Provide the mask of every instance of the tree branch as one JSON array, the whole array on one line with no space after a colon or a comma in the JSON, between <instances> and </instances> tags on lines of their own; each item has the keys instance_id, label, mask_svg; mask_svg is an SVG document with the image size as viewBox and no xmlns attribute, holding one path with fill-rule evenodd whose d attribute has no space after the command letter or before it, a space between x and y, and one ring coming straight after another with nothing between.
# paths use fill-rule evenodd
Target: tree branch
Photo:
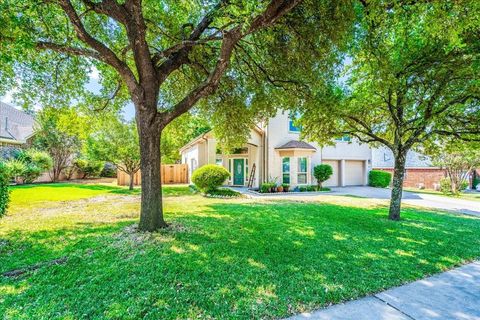
<instances>
[{"instance_id":1,"label":"tree branch","mask_svg":"<svg viewBox=\"0 0 480 320\"><path fill-rule=\"evenodd\" d=\"M107 62L102 60L102 56L98 54L98 52L92 50L81 48L74 47L48 42L41 41L36 44L36 48L43 50L51 50L60 53L72 54L72 55L88 57L105 62Z\"/></svg>"},{"instance_id":2,"label":"tree branch","mask_svg":"<svg viewBox=\"0 0 480 320\"><path fill-rule=\"evenodd\" d=\"M101 57L101 61L110 65L118 71L132 92L136 91L138 85L133 73L127 65L117 57L115 53L105 45L96 39L88 33L70 0L58 0L61 7L66 14L73 26L76 34L79 39L94 49Z\"/></svg>"},{"instance_id":3,"label":"tree branch","mask_svg":"<svg viewBox=\"0 0 480 320\"><path fill-rule=\"evenodd\" d=\"M241 24L229 31L223 31L223 39L219 57L215 67L206 80L193 90L170 111L165 111L160 114L162 119L162 125L165 126L177 117L188 111L198 100L215 92L219 85L222 76L230 64L230 59L235 46L239 40L249 34L273 24L285 14L296 6L302 0L272 0L263 13L256 17L249 26L245 29L245 25ZM192 37L199 37L211 22L211 18L206 17L202 21L192 33Z\"/></svg>"}]
</instances>

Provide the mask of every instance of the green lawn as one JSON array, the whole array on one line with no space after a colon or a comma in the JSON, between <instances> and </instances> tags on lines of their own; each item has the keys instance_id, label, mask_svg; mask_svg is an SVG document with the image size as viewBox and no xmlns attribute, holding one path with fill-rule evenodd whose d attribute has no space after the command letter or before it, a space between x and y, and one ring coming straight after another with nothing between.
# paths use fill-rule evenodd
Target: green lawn
<instances>
[{"instance_id":1,"label":"green lawn","mask_svg":"<svg viewBox=\"0 0 480 320\"><path fill-rule=\"evenodd\" d=\"M406 191L418 193L429 194L441 196L458 199L476 201L480 201L480 192L461 193L458 195L454 195L450 194L446 195L439 191L431 190L427 189L407 188L403 189Z\"/></svg>"},{"instance_id":2,"label":"green lawn","mask_svg":"<svg viewBox=\"0 0 480 320\"><path fill-rule=\"evenodd\" d=\"M480 257L480 218L404 209L402 222L393 222L386 219L387 209L384 205L365 199L319 196L320 202L295 202L242 199L230 200L205 198L190 193L187 187L166 187L165 200L166 219L173 224L170 229L152 235L135 233L130 226L137 221L139 206L138 191L131 193L123 188L64 184L14 188L9 215L0 220L0 273L44 263L40 268L16 278L0 276L0 314L6 319L163 319L208 318L228 319L277 318L359 297L445 270ZM45 263L66 256L66 264L50 265ZM34 203L28 202L29 197L36 199Z\"/></svg>"}]
</instances>

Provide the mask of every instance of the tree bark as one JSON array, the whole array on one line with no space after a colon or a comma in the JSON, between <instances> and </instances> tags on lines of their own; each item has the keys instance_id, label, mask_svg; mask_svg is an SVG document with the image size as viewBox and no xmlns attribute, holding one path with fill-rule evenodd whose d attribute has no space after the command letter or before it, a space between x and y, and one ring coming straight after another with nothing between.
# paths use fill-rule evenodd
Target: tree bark
<instances>
[{"instance_id":1,"label":"tree bark","mask_svg":"<svg viewBox=\"0 0 480 320\"><path fill-rule=\"evenodd\" d=\"M134 188L134 178L135 172L130 172L129 177L130 181L129 179L129 190L133 190Z\"/></svg>"},{"instance_id":2,"label":"tree bark","mask_svg":"<svg viewBox=\"0 0 480 320\"><path fill-rule=\"evenodd\" d=\"M406 152L400 151L395 153L395 163L393 179L393 183L391 195L391 199L389 213L389 219L397 221L400 220L400 214L402 197L404 177L405 176Z\"/></svg>"},{"instance_id":3,"label":"tree bark","mask_svg":"<svg viewBox=\"0 0 480 320\"><path fill-rule=\"evenodd\" d=\"M140 122L138 126L140 143L141 165L141 185L142 189L141 196L141 212L139 225L139 229L143 231L154 231L158 229L166 227L167 225L163 217L162 195L161 184L161 163L160 140L161 131L160 127L148 122L150 122L151 117L146 117L141 115L137 117L137 121Z\"/></svg>"}]
</instances>

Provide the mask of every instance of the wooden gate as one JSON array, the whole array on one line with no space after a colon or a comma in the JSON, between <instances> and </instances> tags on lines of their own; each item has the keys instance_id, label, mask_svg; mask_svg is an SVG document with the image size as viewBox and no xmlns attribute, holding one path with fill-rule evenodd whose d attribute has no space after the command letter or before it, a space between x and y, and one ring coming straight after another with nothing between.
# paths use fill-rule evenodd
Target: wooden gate
<instances>
[{"instance_id":1,"label":"wooden gate","mask_svg":"<svg viewBox=\"0 0 480 320\"><path fill-rule=\"evenodd\" d=\"M166 165L161 165L161 172L162 184L179 184L188 183L188 168L187 164L170 164ZM117 169L117 184L125 186L129 185L130 180L128 175L121 171ZM134 177L134 185L141 185L141 173L139 170Z\"/></svg>"}]
</instances>

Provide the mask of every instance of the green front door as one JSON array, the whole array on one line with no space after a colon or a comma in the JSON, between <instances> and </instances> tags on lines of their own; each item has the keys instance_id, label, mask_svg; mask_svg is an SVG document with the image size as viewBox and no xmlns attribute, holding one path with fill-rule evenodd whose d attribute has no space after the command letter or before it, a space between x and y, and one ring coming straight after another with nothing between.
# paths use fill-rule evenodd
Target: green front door
<instances>
[{"instance_id":1,"label":"green front door","mask_svg":"<svg viewBox=\"0 0 480 320\"><path fill-rule=\"evenodd\" d=\"M244 159L233 159L233 177L234 179L233 184L236 185L244 185L245 178L244 176L245 172L244 163Z\"/></svg>"}]
</instances>

